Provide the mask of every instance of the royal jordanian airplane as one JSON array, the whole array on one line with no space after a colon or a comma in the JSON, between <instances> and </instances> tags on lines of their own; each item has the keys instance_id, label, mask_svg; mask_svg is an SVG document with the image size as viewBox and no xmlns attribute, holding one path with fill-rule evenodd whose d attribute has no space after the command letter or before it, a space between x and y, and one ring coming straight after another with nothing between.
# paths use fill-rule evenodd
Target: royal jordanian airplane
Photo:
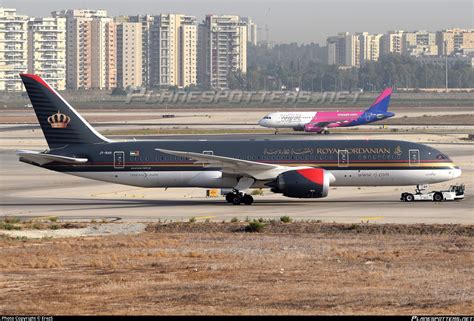
<instances>
[{"instance_id":1,"label":"royal jordanian airplane","mask_svg":"<svg viewBox=\"0 0 474 321\"><path fill-rule=\"evenodd\" d=\"M387 111L389 105L392 88L387 88L380 94L371 107L364 111L320 112L277 112L268 114L259 120L258 124L263 127L271 128L275 128L276 132L281 128L291 128L296 131L315 132L319 134L329 134L329 128L346 127L358 126L393 117L395 114Z\"/></svg>"},{"instance_id":2,"label":"royal jordanian airplane","mask_svg":"<svg viewBox=\"0 0 474 321\"><path fill-rule=\"evenodd\" d=\"M251 188L271 188L271 191L295 198L319 198L327 196L330 186L380 186L430 184L451 180L461 175L461 170L443 153L429 146L405 141L381 140L205 140L136 141L114 142L101 135L82 117L52 88L39 75L21 74L22 79L49 147L43 151L17 151L20 161L43 168L76 176L108 182L143 187L181 187L226 188L233 190L226 196L227 202L235 204L252 204L253 198L246 192Z\"/></svg>"}]
</instances>

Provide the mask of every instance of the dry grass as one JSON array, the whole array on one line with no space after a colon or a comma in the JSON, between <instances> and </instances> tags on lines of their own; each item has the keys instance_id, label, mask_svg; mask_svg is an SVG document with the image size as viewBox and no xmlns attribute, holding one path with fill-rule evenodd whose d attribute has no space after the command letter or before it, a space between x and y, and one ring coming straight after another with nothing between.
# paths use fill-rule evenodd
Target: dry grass
<instances>
[{"instance_id":1,"label":"dry grass","mask_svg":"<svg viewBox=\"0 0 474 321\"><path fill-rule=\"evenodd\" d=\"M58 217L54 216L47 217L27 220L20 220L20 218L12 216L4 216L0 221L0 230L45 230L50 229L54 230L61 229L67 229L82 228L88 225L84 223L72 222L58 222Z\"/></svg>"},{"instance_id":2,"label":"dry grass","mask_svg":"<svg viewBox=\"0 0 474 321\"><path fill-rule=\"evenodd\" d=\"M224 228L216 229L222 223L183 223L170 233L151 225L147 232L139 235L47 240L15 240L0 237L0 312L4 314L310 314L473 314L474 288L472 265L474 260L472 226L464 229L450 227L430 229L426 224L422 234L410 229L392 228L389 233L357 227L339 226L331 229L329 224L297 223L267 224L262 233L230 232ZM185 230L207 225L208 231ZM313 231L307 227L312 224L321 226ZM231 223L235 228L247 223ZM274 232L279 228L288 229L281 232Z\"/></svg>"}]
</instances>

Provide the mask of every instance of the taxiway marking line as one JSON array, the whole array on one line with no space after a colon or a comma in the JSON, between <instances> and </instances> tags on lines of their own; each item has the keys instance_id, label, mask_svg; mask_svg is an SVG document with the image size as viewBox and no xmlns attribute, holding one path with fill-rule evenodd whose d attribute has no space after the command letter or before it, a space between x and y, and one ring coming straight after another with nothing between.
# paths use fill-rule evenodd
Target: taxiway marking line
<instances>
[{"instance_id":1,"label":"taxiway marking line","mask_svg":"<svg viewBox=\"0 0 474 321\"><path fill-rule=\"evenodd\" d=\"M382 219L385 217L383 216L376 216L374 217L359 217L363 220L377 220Z\"/></svg>"},{"instance_id":2,"label":"taxiway marking line","mask_svg":"<svg viewBox=\"0 0 474 321\"><path fill-rule=\"evenodd\" d=\"M197 220L201 219L205 219L216 218L216 216L200 216L196 217Z\"/></svg>"}]
</instances>

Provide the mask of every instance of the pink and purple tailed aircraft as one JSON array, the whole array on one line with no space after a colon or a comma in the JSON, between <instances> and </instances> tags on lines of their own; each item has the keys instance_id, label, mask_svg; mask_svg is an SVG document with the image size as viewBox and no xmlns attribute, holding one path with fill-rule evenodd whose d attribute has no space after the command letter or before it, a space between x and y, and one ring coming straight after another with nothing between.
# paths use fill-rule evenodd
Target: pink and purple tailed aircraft
<instances>
[{"instance_id":1,"label":"pink and purple tailed aircraft","mask_svg":"<svg viewBox=\"0 0 474 321\"><path fill-rule=\"evenodd\" d=\"M330 128L359 126L392 117L396 114L387 111L389 105L392 89L387 87L377 98L370 108L364 111L335 111L328 112L324 111L320 112L276 112L268 114L258 121L258 125L269 128L275 128L277 134L279 128L292 128L296 131L315 132L319 134L328 134Z\"/></svg>"}]
</instances>

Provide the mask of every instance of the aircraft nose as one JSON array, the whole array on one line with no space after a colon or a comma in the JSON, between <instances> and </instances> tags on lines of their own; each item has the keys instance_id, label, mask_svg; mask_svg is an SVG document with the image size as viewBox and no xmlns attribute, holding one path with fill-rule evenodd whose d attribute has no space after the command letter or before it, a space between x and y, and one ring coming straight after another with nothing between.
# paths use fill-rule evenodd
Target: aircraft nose
<instances>
[{"instance_id":1,"label":"aircraft nose","mask_svg":"<svg viewBox=\"0 0 474 321\"><path fill-rule=\"evenodd\" d=\"M387 112L387 118L392 117L396 114L392 112Z\"/></svg>"},{"instance_id":2,"label":"aircraft nose","mask_svg":"<svg viewBox=\"0 0 474 321\"><path fill-rule=\"evenodd\" d=\"M461 176L462 172L463 171L459 168L455 168L453 172L453 179Z\"/></svg>"}]
</instances>

